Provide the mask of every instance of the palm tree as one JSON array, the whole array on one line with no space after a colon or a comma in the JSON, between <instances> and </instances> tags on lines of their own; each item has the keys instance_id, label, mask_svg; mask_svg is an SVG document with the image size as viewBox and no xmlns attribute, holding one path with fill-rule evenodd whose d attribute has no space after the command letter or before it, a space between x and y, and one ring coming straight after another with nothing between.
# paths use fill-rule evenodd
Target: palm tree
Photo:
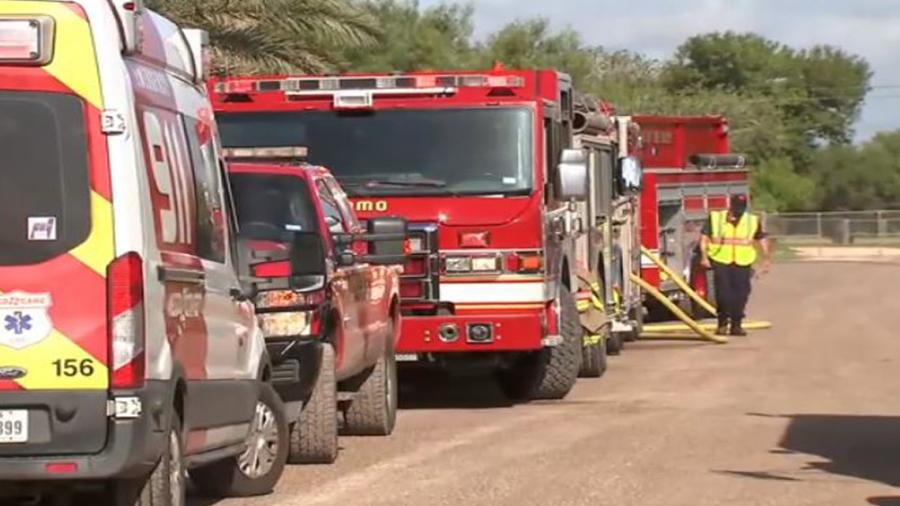
<instances>
[{"instance_id":1,"label":"palm tree","mask_svg":"<svg viewBox=\"0 0 900 506\"><path fill-rule=\"evenodd\" d=\"M348 0L149 0L148 5L184 26L202 28L210 33L214 72L221 75L249 73L281 73L298 72L317 73L333 71L343 63L343 55L346 50L362 48L375 44L381 34L374 18L369 11Z\"/></svg>"}]
</instances>

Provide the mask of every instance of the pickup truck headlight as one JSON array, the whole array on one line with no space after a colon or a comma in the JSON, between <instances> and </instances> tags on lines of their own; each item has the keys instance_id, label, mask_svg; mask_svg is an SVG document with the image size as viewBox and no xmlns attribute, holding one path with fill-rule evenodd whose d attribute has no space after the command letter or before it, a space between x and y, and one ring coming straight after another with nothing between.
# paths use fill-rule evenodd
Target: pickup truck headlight
<instances>
[{"instance_id":1,"label":"pickup truck headlight","mask_svg":"<svg viewBox=\"0 0 900 506\"><path fill-rule=\"evenodd\" d=\"M304 295L291 290L271 290L259 293L256 297L255 306L259 309L288 308L301 306L306 303Z\"/></svg>"},{"instance_id":2,"label":"pickup truck headlight","mask_svg":"<svg viewBox=\"0 0 900 506\"><path fill-rule=\"evenodd\" d=\"M303 336L312 334L312 316L311 312L286 312L268 313L258 315L258 321L265 337L280 337Z\"/></svg>"}]
</instances>

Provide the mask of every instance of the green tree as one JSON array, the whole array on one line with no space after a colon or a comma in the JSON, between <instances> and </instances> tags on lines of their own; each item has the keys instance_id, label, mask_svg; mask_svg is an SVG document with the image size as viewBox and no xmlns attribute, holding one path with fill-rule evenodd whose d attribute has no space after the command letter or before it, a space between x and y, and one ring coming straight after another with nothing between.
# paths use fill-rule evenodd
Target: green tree
<instances>
[{"instance_id":1,"label":"green tree","mask_svg":"<svg viewBox=\"0 0 900 506\"><path fill-rule=\"evenodd\" d=\"M382 72L433 69L458 69L474 66L476 59L476 49L472 43L474 7L470 4L445 4L422 10L416 0L372 0L361 4L377 22L383 32L376 46L352 48L348 53L346 69L364 72Z\"/></svg>"},{"instance_id":2,"label":"green tree","mask_svg":"<svg viewBox=\"0 0 900 506\"><path fill-rule=\"evenodd\" d=\"M545 17L535 19L513 22L491 36L482 49L481 66L489 66L494 62L501 62L508 67L523 68L556 68L569 74L580 88L589 90L595 87L599 77L599 58L602 53L602 49L585 46L579 33L571 29L566 29L556 33L551 32L549 22Z\"/></svg>"},{"instance_id":3,"label":"green tree","mask_svg":"<svg viewBox=\"0 0 900 506\"><path fill-rule=\"evenodd\" d=\"M814 163L815 170L813 174L822 197L822 205L824 209L837 210L857 210L891 208L900 207L900 131L878 134L869 142L859 147L849 146L834 146L824 149L817 154Z\"/></svg>"},{"instance_id":4,"label":"green tree","mask_svg":"<svg viewBox=\"0 0 900 506\"><path fill-rule=\"evenodd\" d=\"M829 46L817 46L808 50L798 51L755 34L741 34L727 32L701 35L690 38L678 48L672 61L667 67L663 81L668 91L679 92L695 90L718 91L737 93L775 104L782 111L782 122L798 142L792 158L803 167L814 149L824 143L848 143L853 135L852 126L859 115L872 75L868 63L861 58Z\"/></svg>"},{"instance_id":5,"label":"green tree","mask_svg":"<svg viewBox=\"0 0 900 506\"><path fill-rule=\"evenodd\" d=\"M364 9L345 0L150 0L150 6L185 26L203 28L210 32L215 73L222 74L308 72L322 72L334 70L343 63L344 53L348 48L363 47L374 44L381 33L373 17Z\"/></svg>"}]
</instances>

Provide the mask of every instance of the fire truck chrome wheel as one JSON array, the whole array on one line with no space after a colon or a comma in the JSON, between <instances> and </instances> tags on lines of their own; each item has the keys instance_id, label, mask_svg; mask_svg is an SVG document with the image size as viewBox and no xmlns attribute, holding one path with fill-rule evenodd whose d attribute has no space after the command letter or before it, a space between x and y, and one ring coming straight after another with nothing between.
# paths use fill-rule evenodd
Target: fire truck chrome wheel
<instances>
[{"instance_id":1,"label":"fire truck chrome wheel","mask_svg":"<svg viewBox=\"0 0 900 506\"><path fill-rule=\"evenodd\" d=\"M272 409L260 401L256 408L256 413L252 425L251 432L248 437L247 449L238 459L240 471L249 478L256 479L269 473L274 465L278 453L279 437L276 416Z\"/></svg>"}]
</instances>

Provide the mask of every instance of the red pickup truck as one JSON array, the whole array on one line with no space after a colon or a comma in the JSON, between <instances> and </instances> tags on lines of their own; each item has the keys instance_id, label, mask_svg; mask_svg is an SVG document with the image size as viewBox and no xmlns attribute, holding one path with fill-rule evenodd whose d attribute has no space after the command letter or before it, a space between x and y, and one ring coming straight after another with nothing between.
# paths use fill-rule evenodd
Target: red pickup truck
<instances>
[{"instance_id":1,"label":"red pickup truck","mask_svg":"<svg viewBox=\"0 0 900 506\"><path fill-rule=\"evenodd\" d=\"M231 161L229 175L245 253L251 256L257 287L256 308L273 362L273 384L287 405L291 422L291 463L332 463L338 451L338 411L344 412L343 433L354 435L389 435L395 426L397 403L395 348L400 327L398 276L403 259L406 222L392 217L360 224L345 194L327 169L303 163L294 148L281 150L226 150Z\"/></svg>"}]
</instances>

